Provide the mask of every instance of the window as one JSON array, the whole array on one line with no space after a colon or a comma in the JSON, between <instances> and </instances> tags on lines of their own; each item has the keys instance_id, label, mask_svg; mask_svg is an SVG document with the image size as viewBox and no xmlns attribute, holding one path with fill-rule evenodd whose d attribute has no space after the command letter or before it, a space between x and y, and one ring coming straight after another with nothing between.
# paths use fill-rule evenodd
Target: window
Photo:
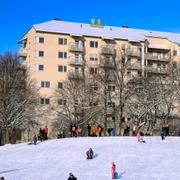
<instances>
[{"instance_id":1,"label":"window","mask_svg":"<svg viewBox=\"0 0 180 180\"><path fill-rule=\"evenodd\" d=\"M67 102L66 100L62 99L58 99L58 105L60 105L65 106Z\"/></svg>"},{"instance_id":2,"label":"window","mask_svg":"<svg viewBox=\"0 0 180 180\"><path fill-rule=\"evenodd\" d=\"M59 52L58 55L58 57L63 59L67 59L67 52Z\"/></svg>"},{"instance_id":3,"label":"window","mask_svg":"<svg viewBox=\"0 0 180 180\"><path fill-rule=\"evenodd\" d=\"M44 43L44 37L39 37L38 39L38 43Z\"/></svg>"},{"instance_id":4,"label":"window","mask_svg":"<svg viewBox=\"0 0 180 180\"><path fill-rule=\"evenodd\" d=\"M65 38L59 38L58 41L59 44L62 45L67 45L67 39Z\"/></svg>"},{"instance_id":5,"label":"window","mask_svg":"<svg viewBox=\"0 0 180 180\"><path fill-rule=\"evenodd\" d=\"M122 58L122 64L125 64L125 58Z\"/></svg>"},{"instance_id":6,"label":"window","mask_svg":"<svg viewBox=\"0 0 180 180\"><path fill-rule=\"evenodd\" d=\"M37 70L39 71L43 71L44 69L44 65L37 65Z\"/></svg>"},{"instance_id":7,"label":"window","mask_svg":"<svg viewBox=\"0 0 180 180\"><path fill-rule=\"evenodd\" d=\"M38 51L37 54L38 57L43 57L44 55L44 51Z\"/></svg>"},{"instance_id":8,"label":"window","mask_svg":"<svg viewBox=\"0 0 180 180\"><path fill-rule=\"evenodd\" d=\"M90 61L97 61L98 59L97 55L90 55Z\"/></svg>"},{"instance_id":9,"label":"window","mask_svg":"<svg viewBox=\"0 0 180 180\"><path fill-rule=\"evenodd\" d=\"M115 86L113 85L108 85L108 91L115 91Z\"/></svg>"},{"instance_id":10,"label":"window","mask_svg":"<svg viewBox=\"0 0 180 180\"><path fill-rule=\"evenodd\" d=\"M92 85L90 85L90 91L93 92L98 90L98 86L94 84Z\"/></svg>"},{"instance_id":11,"label":"window","mask_svg":"<svg viewBox=\"0 0 180 180\"><path fill-rule=\"evenodd\" d=\"M61 72L67 72L67 66L58 66L58 71Z\"/></svg>"},{"instance_id":12,"label":"window","mask_svg":"<svg viewBox=\"0 0 180 180\"><path fill-rule=\"evenodd\" d=\"M44 104L49 104L50 102L51 101L47 98L41 98L40 103L46 105Z\"/></svg>"},{"instance_id":13,"label":"window","mask_svg":"<svg viewBox=\"0 0 180 180\"><path fill-rule=\"evenodd\" d=\"M50 87L50 82L48 81L41 81L41 87L46 87L46 88Z\"/></svg>"},{"instance_id":14,"label":"window","mask_svg":"<svg viewBox=\"0 0 180 180\"><path fill-rule=\"evenodd\" d=\"M58 87L59 89L63 89L64 88L64 84L62 82L58 82Z\"/></svg>"},{"instance_id":15,"label":"window","mask_svg":"<svg viewBox=\"0 0 180 180\"><path fill-rule=\"evenodd\" d=\"M98 42L96 41L90 41L90 47L94 48L98 48Z\"/></svg>"},{"instance_id":16,"label":"window","mask_svg":"<svg viewBox=\"0 0 180 180\"><path fill-rule=\"evenodd\" d=\"M90 68L90 74L97 74L97 68Z\"/></svg>"}]
</instances>

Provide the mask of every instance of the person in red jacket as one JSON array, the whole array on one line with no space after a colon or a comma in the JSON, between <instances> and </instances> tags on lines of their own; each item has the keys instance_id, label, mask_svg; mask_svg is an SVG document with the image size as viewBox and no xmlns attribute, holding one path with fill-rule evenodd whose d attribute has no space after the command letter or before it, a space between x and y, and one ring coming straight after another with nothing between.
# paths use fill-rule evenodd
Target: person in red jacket
<instances>
[{"instance_id":1,"label":"person in red jacket","mask_svg":"<svg viewBox=\"0 0 180 180\"><path fill-rule=\"evenodd\" d=\"M49 139L48 138L48 129L46 125L44 129L45 135L45 140Z\"/></svg>"},{"instance_id":2,"label":"person in red jacket","mask_svg":"<svg viewBox=\"0 0 180 180\"><path fill-rule=\"evenodd\" d=\"M116 166L114 162L112 162L112 179L115 179Z\"/></svg>"}]
</instances>

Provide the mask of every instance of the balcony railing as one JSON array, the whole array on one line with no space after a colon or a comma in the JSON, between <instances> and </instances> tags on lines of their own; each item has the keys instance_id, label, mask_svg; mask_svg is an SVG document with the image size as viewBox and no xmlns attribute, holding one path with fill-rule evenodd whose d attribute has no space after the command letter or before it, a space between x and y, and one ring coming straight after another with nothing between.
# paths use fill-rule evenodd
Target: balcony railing
<instances>
[{"instance_id":1,"label":"balcony railing","mask_svg":"<svg viewBox=\"0 0 180 180\"><path fill-rule=\"evenodd\" d=\"M28 54L28 50L23 48L22 48L17 52L19 53L17 53L19 57L27 57Z\"/></svg>"},{"instance_id":2,"label":"balcony railing","mask_svg":"<svg viewBox=\"0 0 180 180\"><path fill-rule=\"evenodd\" d=\"M148 53L147 55L147 59L151 60L155 60L158 61L156 60L163 61L167 61L167 63L170 59L170 56L168 55L156 54Z\"/></svg>"},{"instance_id":3,"label":"balcony railing","mask_svg":"<svg viewBox=\"0 0 180 180\"><path fill-rule=\"evenodd\" d=\"M113 45L105 45L101 47L101 52L102 54L113 55L115 54L115 46Z\"/></svg>"},{"instance_id":4,"label":"balcony railing","mask_svg":"<svg viewBox=\"0 0 180 180\"><path fill-rule=\"evenodd\" d=\"M127 63L127 68L130 69L139 69L137 70L141 69L141 64L140 63L136 63L132 64L131 63Z\"/></svg>"},{"instance_id":5,"label":"balcony railing","mask_svg":"<svg viewBox=\"0 0 180 180\"><path fill-rule=\"evenodd\" d=\"M139 57L141 56L141 51L139 49L133 48L127 48L125 51L128 56Z\"/></svg>"},{"instance_id":6,"label":"balcony railing","mask_svg":"<svg viewBox=\"0 0 180 180\"><path fill-rule=\"evenodd\" d=\"M113 59L101 59L100 62L100 67L105 68L114 68L115 67L115 63Z\"/></svg>"},{"instance_id":7,"label":"balcony railing","mask_svg":"<svg viewBox=\"0 0 180 180\"><path fill-rule=\"evenodd\" d=\"M83 52L84 50L84 48L83 43L79 43L73 42L69 44L69 49L70 51L74 51L77 52L75 51L79 52Z\"/></svg>"},{"instance_id":8,"label":"balcony railing","mask_svg":"<svg viewBox=\"0 0 180 180\"><path fill-rule=\"evenodd\" d=\"M151 73L165 74L167 73L167 69L159 68L151 67L147 67L147 71Z\"/></svg>"},{"instance_id":9,"label":"balcony railing","mask_svg":"<svg viewBox=\"0 0 180 180\"><path fill-rule=\"evenodd\" d=\"M68 78L73 79L84 79L84 75L83 71L75 70L69 70L68 73Z\"/></svg>"},{"instance_id":10,"label":"balcony railing","mask_svg":"<svg viewBox=\"0 0 180 180\"><path fill-rule=\"evenodd\" d=\"M77 65L82 66L84 63L82 56L81 58L69 57L68 62L69 65Z\"/></svg>"}]
</instances>

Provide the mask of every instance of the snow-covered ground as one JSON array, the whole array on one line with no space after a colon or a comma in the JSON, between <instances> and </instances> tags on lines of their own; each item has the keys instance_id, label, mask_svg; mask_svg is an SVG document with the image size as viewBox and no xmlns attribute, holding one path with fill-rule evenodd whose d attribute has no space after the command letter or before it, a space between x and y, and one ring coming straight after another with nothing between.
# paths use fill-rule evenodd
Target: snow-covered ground
<instances>
[{"instance_id":1,"label":"snow-covered ground","mask_svg":"<svg viewBox=\"0 0 180 180\"><path fill-rule=\"evenodd\" d=\"M111 180L111 164L113 160L116 164L116 170L120 175L119 180L180 180L180 138L176 137L167 137L165 141L163 141L158 137L145 137L146 143L144 144L138 143L135 137L107 137L99 138L87 137L85 138L70 138L51 140L35 145L20 144L14 145L7 145L0 147L0 176L4 176L6 180L67 180L69 172L71 172L80 180ZM94 151L96 157L92 160L87 160L85 153L91 146Z\"/></svg>"}]
</instances>

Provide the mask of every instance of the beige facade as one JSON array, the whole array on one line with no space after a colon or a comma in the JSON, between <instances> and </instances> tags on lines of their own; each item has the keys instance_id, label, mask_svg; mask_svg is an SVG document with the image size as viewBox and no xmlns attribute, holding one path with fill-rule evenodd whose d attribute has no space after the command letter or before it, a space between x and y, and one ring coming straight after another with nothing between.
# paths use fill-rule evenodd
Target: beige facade
<instances>
[{"instance_id":1,"label":"beige facade","mask_svg":"<svg viewBox=\"0 0 180 180\"><path fill-rule=\"evenodd\" d=\"M84 69L82 68L85 63L97 69L102 61L108 58L113 59L118 57L118 53L123 52L127 53L125 61L127 62L129 71L128 70L127 79L129 79L133 76L142 76L149 75L153 76L162 75L166 72L166 66L171 60L180 61L180 47L178 42L174 42L168 37L156 36L148 34L145 38L137 41L123 38L109 37L104 37L88 35L87 33L83 35L82 32L80 35L62 31L56 32L37 29L33 26L24 36L22 40L18 42L23 44L23 48L19 50L19 56L23 57L23 62L29 69L32 78L36 80L39 90L41 97L50 100L40 100L40 104L52 104L51 98L53 97L54 89L57 88L58 82L62 82L67 78L78 77L84 78ZM89 25L94 30L103 31L103 26L94 26ZM128 31L128 28L122 28L122 31ZM83 26L83 24L79 26Z\"/></svg>"}]
</instances>

